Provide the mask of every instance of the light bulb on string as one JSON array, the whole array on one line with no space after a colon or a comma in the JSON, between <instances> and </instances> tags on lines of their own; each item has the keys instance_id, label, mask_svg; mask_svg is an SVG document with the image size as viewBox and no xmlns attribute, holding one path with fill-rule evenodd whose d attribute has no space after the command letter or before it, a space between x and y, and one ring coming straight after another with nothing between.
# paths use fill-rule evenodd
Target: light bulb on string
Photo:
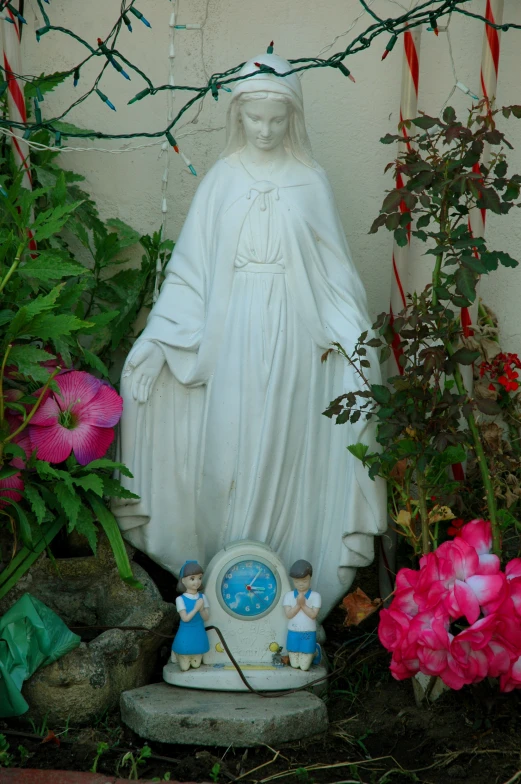
<instances>
[{"instance_id":1,"label":"light bulb on string","mask_svg":"<svg viewBox=\"0 0 521 784\"><path fill-rule=\"evenodd\" d=\"M143 22L146 26L150 28L152 27L151 25L143 15L140 11L132 6L128 10L137 18Z\"/></svg>"},{"instance_id":2,"label":"light bulb on string","mask_svg":"<svg viewBox=\"0 0 521 784\"><path fill-rule=\"evenodd\" d=\"M175 151L175 152L179 154L180 152L179 148L175 139L168 129L165 134L168 140L168 141Z\"/></svg>"},{"instance_id":3,"label":"light bulb on string","mask_svg":"<svg viewBox=\"0 0 521 784\"><path fill-rule=\"evenodd\" d=\"M274 41L271 41L268 47L267 48L267 54L273 54L274 48Z\"/></svg>"},{"instance_id":4,"label":"light bulb on string","mask_svg":"<svg viewBox=\"0 0 521 784\"><path fill-rule=\"evenodd\" d=\"M4 21L14 25L15 24L13 20L8 16L2 16L0 19L2 19Z\"/></svg>"},{"instance_id":5,"label":"light bulb on string","mask_svg":"<svg viewBox=\"0 0 521 784\"><path fill-rule=\"evenodd\" d=\"M37 125L41 125L42 121L42 117L41 112L39 105L38 99L36 97L34 100L34 110L36 123Z\"/></svg>"},{"instance_id":6,"label":"light bulb on string","mask_svg":"<svg viewBox=\"0 0 521 784\"><path fill-rule=\"evenodd\" d=\"M98 46L102 52L107 58L111 65L128 80L130 81L130 77L124 70L120 63L115 60L111 52L101 38L98 37L97 40Z\"/></svg>"},{"instance_id":7,"label":"light bulb on string","mask_svg":"<svg viewBox=\"0 0 521 784\"><path fill-rule=\"evenodd\" d=\"M130 105L136 102L141 100L145 97L150 94L151 91L150 88L145 88L137 94L130 100L128 101L128 105Z\"/></svg>"},{"instance_id":8,"label":"light bulb on string","mask_svg":"<svg viewBox=\"0 0 521 784\"><path fill-rule=\"evenodd\" d=\"M173 26L177 30L199 30L203 27L202 26L201 24L177 24Z\"/></svg>"},{"instance_id":9,"label":"light bulb on string","mask_svg":"<svg viewBox=\"0 0 521 784\"><path fill-rule=\"evenodd\" d=\"M60 131L56 131L55 136L55 146L57 147L61 147L61 133Z\"/></svg>"},{"instance_id":10,"label":"light bulb on string","mask_svg":"<svg viewBox=\"0 0 521 784\"><path fill-rule=\"evenodd\" d=\"M132 33L132 26L130 21L126 13L125 12L122 16L124 22L129 32Z\"/></svg>"},{"instance_id":11,"label":"light bulb on string","mask_svg":"<svg viewBox=\"0 0 521 784\"><path fill-rule=\"evenodd\" d=\"M80 72L79 68L77 68L74 70L73 81L73 86L75 87L78 85L80 77Z\"/></svg>"},{"instance_id":12,"label":"light bulb on string","mask_svg":"<svg viewBox=\"0 0 521 784\"><path fill-rule=\"evenodd\" d=\"M27 24L26 20L25 19L16 9L12 4L8 1L5 6L6 7L15 15L22 24Z\"/></svg>"},{"instance_id":13,"label":"light bulb on string","mask_svg":"<svg viewBox=\"0 0 521 784\"><path fill-rule=\"evenodd\" d=\"M430 15L429 20L430 18L430 26L429 30L432 30L437 37L439 35L439 31L437 21L437 19L435 15Z\"/></svg>"},{"instance_id":14,"label":"light bulb on string","mask_svg":"<svg viewBox=\"0 0 521 784\"><path fill-rule=\"evenodd\" d=\"M96 87L95 91L103 102L107 104L113 111L116 111L116 108L108 98L100 89Z\"/></svg>"},{"instance_id":15,"label":"light bulb on string","mask_svg":"<svg viewBox=\"0 0 521 784\"><path fill-rule=\"evenodd\" d=\"M44 101L44 97L42 92L39 86L37 86L36 89L37 98L39 102L43 102Z\"/></svg>"},{"instance_id":16,"label":"light bulb on string","mask_svg":"<svg viewBox=\"0 0 521 784\"><path fill-rule=\"evenodd\" d=\"M46 26L43 27L36 30L36 37L38 44L40 41L41 36L42 36L49 31L50 27L46 25Z\"/></svg>"},{"instance_id":17,"label":"light bulb on string","mask_svg":"<svg viewBox=\"0 0 521 784\"><path fill-rule=\"evenodd\" d=\"M479 97L475 94L471 92L471 91L465 84L460 81L456 82L456 86L459 90L468 95L476 101L479 101Z\"/></svg>"},{"instance_id":18,"label":"light bulb on string","mask_svg":"<svg viewBox=\"0 0 521 784\"><path fill-rule=\"evenodd\" d=\"M393 35L387 44L383 54L381 58L382 61L386 59L389 54L393 49L398 39L397 35Z\"/></svg>"},{"instance_id":19,"label":"light bulb on string","mask_svg":"<svg viewBox=\"0 0 521 784\"><path fill-rule=\"evenodd\" d=\"M343 75L347 77L354 83L356 83L355 79L352 75L350 71L344 64L339 61L335 63L335 67L339 69Z\"/></svg>"}]
</instances>

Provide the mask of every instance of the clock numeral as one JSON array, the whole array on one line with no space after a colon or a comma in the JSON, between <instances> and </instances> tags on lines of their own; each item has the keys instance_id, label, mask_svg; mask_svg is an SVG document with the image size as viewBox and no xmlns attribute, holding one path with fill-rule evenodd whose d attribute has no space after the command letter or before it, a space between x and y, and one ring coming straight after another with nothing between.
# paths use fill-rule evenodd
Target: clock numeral
<instances>
[{"instance_id":1,"label":"clock numeral","mask_svg":"<svg viewBox=\"0 0 521 784\"><path fill-rule=\"evenodd\" d=\"M233 576L232 573L229 573L226 575L228 579L232 579Z\"/></svg>"}]
</instances>

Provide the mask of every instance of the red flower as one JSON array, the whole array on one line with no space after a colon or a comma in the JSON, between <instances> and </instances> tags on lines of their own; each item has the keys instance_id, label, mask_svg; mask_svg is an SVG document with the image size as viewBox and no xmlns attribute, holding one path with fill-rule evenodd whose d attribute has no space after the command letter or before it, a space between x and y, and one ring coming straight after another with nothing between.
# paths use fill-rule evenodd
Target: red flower
<instances>
[{"instance_id":1,"label":"red flower","mask_svg":"<svg viewBox=\"0 0 521 784\"><path fill-rule=\"evenodd\" d=\"M465 524L463 518L456 518L451 521L451 526L447 530L448 535L452 536L457 537L462 535L462 528Z\"/></svg>"}]
</instances>

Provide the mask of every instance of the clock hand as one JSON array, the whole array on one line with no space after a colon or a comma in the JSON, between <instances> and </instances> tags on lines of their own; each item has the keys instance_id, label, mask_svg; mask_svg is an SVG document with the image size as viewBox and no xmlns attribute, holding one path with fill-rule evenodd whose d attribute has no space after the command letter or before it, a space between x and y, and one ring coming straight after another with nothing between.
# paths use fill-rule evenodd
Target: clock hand
<instances>
[{"instance_id":1,"label":"clock hand","mask_svg":"<svg viewBox=\"0 0 521 784\"><path fill-rule=\"evenodd\" d=\"M258 572L254 578L249 584L250 588L255 582L259 576L262 572L262 567Z\"/></svg>"}]
</instances>

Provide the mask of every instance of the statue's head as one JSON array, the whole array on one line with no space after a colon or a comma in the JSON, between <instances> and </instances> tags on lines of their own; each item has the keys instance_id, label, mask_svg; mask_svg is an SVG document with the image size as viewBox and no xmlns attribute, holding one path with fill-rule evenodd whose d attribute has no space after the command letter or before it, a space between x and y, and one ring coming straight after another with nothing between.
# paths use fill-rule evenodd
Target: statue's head
<instances>
[{"instance_id":1,"label":"statue's head","mask_svg":"<svg viewBox=\"0 0 521 784\"><path fill-rule=\"evenodd\" d=\"M239 74L243 78L235 84L227 118L227 142L223 157L243 148L248 140L261 149L273 149L281 143L298 159L307 165L312 165L311 150L305 126L302 91L298 75L276 76L291 71L292 67L290 63L274 54L262 54L251 59L244 65ZM257 64L266 65L277 73L262 71ZM262 131L262 124L266 128L269 119L269 131Z\"/></svg>"},{"instance_id":2,"label":"statue's head","mask_svg":"<svg viewBox=\"0 0 521 784\"><path fill-rule=\"evenodd\" d=\"M185 562L181 568L179 574L179 580L177 586L178 592L183 592L189 589L189 588L198 591L202 583L203 570L197 561L189 561L191 560Z\"/></svg>"},{"instance_id":3,"label":"statue's head","mask_svg":"<svg viewBox=\"0 0 521 784\"><path fill-rule=\"evenodd\" d=\"M308 560L300 559L293 563L290 569L289 574L293 581L295 589L301 592L305 592L310 588L313 571L312 565Z\"/></svg>"}]
</instances>

